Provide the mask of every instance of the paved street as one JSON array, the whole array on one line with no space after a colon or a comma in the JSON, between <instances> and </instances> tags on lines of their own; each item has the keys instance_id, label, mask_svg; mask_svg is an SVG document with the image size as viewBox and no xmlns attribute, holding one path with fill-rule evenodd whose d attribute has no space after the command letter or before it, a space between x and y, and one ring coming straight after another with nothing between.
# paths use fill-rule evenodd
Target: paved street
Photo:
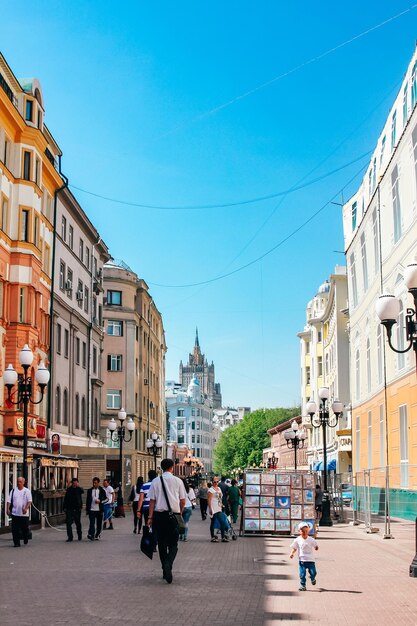
<instances>
[{"instance_id":1,"label":"paved street","mask_svg":"<svg viewBox=\"0 0 417 626\"><path fill-rule=\"evenodd\" d=\"M384 540L378 536L365 534L362 528L340 525L320 531L320 550L318 554L318 584L314 591L310 584L307 592L298 592L297 564L288 560L289 538L241 538L226 545L210 543L208 522L201 522L196 511L191 521L190 538L180 549L174 568L174 583L169 586L162 580L158 556L151 562L139 552L139 540L131 531L131 517L115 521L116 530L103 532L102 541L65 543L66 533L51 529L35 532L27 547L13 548L10 535L0 535L0 614L2 624L27 625L80 624L85 625L125 623L172 624L223 626L233 625L256 626L298 621L313 624L385 625L395 622L404 625L417 625L416 579L409 578L407 571L413 555L413 524L393 524L394 540Z\"/></svg>"}]
</instances>

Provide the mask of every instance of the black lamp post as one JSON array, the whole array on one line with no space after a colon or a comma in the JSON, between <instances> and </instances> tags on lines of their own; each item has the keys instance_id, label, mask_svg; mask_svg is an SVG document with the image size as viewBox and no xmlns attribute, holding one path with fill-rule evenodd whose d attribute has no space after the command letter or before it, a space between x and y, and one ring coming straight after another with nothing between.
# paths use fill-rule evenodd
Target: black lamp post
<instances>
[{"instance_id":1,"label":"black lamp post","mask_svg":"<svg viewBox=\"0 0 417 626\"><path fill-rule=\"evenodd\" d=\"M126 411L122 408L118 413L118 418L120 422L120 426L118 426L113 416L108 424L108 428L110 431L112 441L119 442L119 470L118 474L119 490L117 504L118 507L123 507L123 442L127 442L131 441L135 427L134 420L130 417L125 428L124 422L127 416Z\"/></svg>"},{"instance_id":2,"label":"black lamp post","mask_svg":"<svg viewBox=\"0 0 417 626\"><path fill-rule=\"evenodd\" d=\"M401 308L399 299L389 294L384 294L380 296L376 304L376 312L380 320L386 331L389 347L395 352L400 354L408 352L412 347L416 356L416 370L417 368L417 262L407 265L404 271L404 281L414 301L414 308L408 306L405 321L405 332L408 345L403 349L399 349L394 347L391 340L393 326L397 323ZM417 577L417 516L415 522L415 530L416 552L409 569L409 575L412 577Z\"/></svg>"},{"instance_id":3,"label":"black lamp post","mask_svg":"<svg viewBox=\"0 0 417 626\"><path fill-rule=\"evenodd\" d=\"M275 455L275 451L273 452L269 451L267 457L267 468L270 469L275 470L277 466L278 461L278 457Z\"/></svg>"},{"instance_id":4,"label":"black lamp post","mask_svg":"<svg viewBox=\"0 0 417 626\"><path fill-rule=\"evenodd\" d=\"M157 457L161 456L163 446L164 442L160 436L155 432L153 432L148 440L147 439L146 446L149 454L154 456L154 470L157 471Z\"/></svg>"},{"instance_id":5,"label":"black lamp post","mask_svg":"<svg viewBox=\"0 0 417 626\"><path fill-rule=\"evenodd\" d=\"M292 448L294 451L294 463L295 471L297 471L297 450L304 447L304 442L306 438L306 434L303 428L299 430L297 421L294 419L289 430L284 432L284 436L286 440L288 448Z\"/></svg>"},{"instance_id":6,"label":"black lamp post","mask_svg":"<svg viewBox=\"0 0 417 626\"><path fill-rule=\"evenodd\" d=\"M34 355L26 343L19 354L19 361L24 370L23 374L17 374L10 363L5 371L3 377L4 383L8 391L8 400L11 404L18 405L23 404L23 474L26 486L28 486L28 466L27 462L28 448L28 411L29 403L36 404L40 404L43 399L45 390L50 378L50 373L42 360L36 370L35 378L40 388L41 396L39 400L35 401L32 397L32 378L28 375L28 371L33 361ZM17 381L17 401L11 400L11 392Z\"/></svg>"},{"instance_id":7,"label":"black lamp post","mask_svg":"<svg viewBox=\"0 0 417 626\"><path fill-rule=\"evenodd\" d=\"M330 416L328 407L329 389L326 387L321 387L318 392L321 402L318 413L316 415L317 407L316 402L310 400L307 404L306 409L311 418L312 424L315 428L322 428L323 443L324 485L323 493L322 514L319 524L321 526L332 526L332 522L330 514L330 500L328 491L327 472L327 426L332 428L337 425L339 417L343 410L343 404L337 400L333 401L332 406L333 416Z\"/></svg>"}]
</instances>

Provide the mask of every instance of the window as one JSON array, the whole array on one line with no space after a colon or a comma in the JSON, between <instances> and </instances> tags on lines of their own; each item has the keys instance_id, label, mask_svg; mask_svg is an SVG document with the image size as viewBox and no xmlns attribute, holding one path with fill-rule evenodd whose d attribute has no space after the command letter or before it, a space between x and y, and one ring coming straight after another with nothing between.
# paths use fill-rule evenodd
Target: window
<instances>
[{"instance_id":1,"label":"window","mask_svg":"<svg viewBox=\"0 0 417 626\"><path fill-rule=\"evenodd\" d=\"M40 186L40 160L37 158L36 157L35 164L35 181L36 185Z\"/></svg>"},{"instance_id":2,"label":"window","mask_svg":"<svg viewBox=\"0 0 417 626\"><path fill-rule=\"evenodd\" d=\"M71 250L73 250L73 239L74 235L73 228L70 224L69 226L68 237L68 244Z\"/></svg>"},{"instance_id":3,"label":"window","mask_svg":"<svg viewBox=\"0 0 417 626\"><path fill-rule=\"evenodd\" d=\"M34 221L34 226L33 241L37 248L38 247L39 248L40 247L39 240L39 231L40 233L39 224L39 217L36 215L35 214Z\"/></svg>"},{"instance_id":4,"label":"window","mask_svg":"<svg viewBox=\"0 0 417 626\"><path fill-rule=\"evenodd\" d=\"M377 329L377 368L378 384L382 384L383 372L383 366L382 339L381 324L378 324Z\"/></svg>"},{"instance_id":5,"label":"window","mask_svg":"<svg viewBox=\"0 0 417 626\"><path fill-rule=\"evenodd\" d=\"M64 354L65 358L69 358L69 331L70 330L66 329L64 331Z\"/></svg>"},{"instance_id":6,"label":"window","mask_svg":"<svg viewBox=\"0 0 417 626\"><path fill-rule=\"evenodd\" d=\"M107 304L110 305L116 305L120 306L122 303L122 291L107 290Z\"/></svg>"},{"instance_id":7,"label":"window","mask_svg":"<svg viewBox=\"0 0 417 626\"><path fill-rule=\"evenodd\" d=\"M25 120L28 121L32 122L33 120L33 100L27 99L26 98L25 115Z\"/></svg>"},{"instance_id":8,"label":"window","mask_svg":"<svg viewBox=\"0 0 417 626\"><path fill-rule=\"evenodd\" d=\"M25 150L23 153L23 179L29 181L31 178L31 152Z\"/></svg>"},{"instance_id":9,"label":"window","mask_svg":"<svg viewBox=\"0 0 417 626\"><path fill-rule=\"evenodd\" d=\"M372 413L370 410L368 413L368 468L371 469L372 467Z\"/></svg>"},{"instance_id":10,"label":"window","mask_svg":"<svg viewBox=\"0 0 417 626\"><path fill-rule=\"evenodd\" d=\"M110 354L107 357L107 367L108 371L118 372L122 371L122 355Z\"/></svg>"},{"instance_id":11,"label":"window","mask_svg":"<svg viewBox=\"0 0 417 626\"><path fill-rule=\"evenodd\" d=\"M59 286L62 291L65 290L66 271L66 267L64 262L61 259L60 264L59 284Z\"/></svg>"},{"instance_id":12,"label":"window","mask_svg":"<svg viewBox=\"0 0 417 626\"><path fill-rule=\"evenodd\" d=\"M3 196L2 198L1 215L1 229L4 233L8 234L8 213L9 213L8 209L9 207L8 198L7 198Z\"/></svg>"},{"instance_id":13,"label":"window","mask_svg":"<svg viewBox=\"0 0 417 626\"><path fill-rule=\"evenodd\" d=\"M38 110L37 119L37 126L40 130L42 126L42 114L40 109Z\"/></svg>"},{"instance_id":14,"label":"window","mask_svg":"<svg viewBox=\"0 0 417 626\"><path fill-rule=\"evenodd\" d=\"M357 416L356 419L355 442L356 470L358 473L360 470L360 416Z\"/></svg>"},{"instance_id":15,"label":"window","mask_svg":"<svg viewBox=\"0 0 417 626\"><path fill-rule=\"evenodd\" d=\"M357 401L360 399L360 351L356 349L355 362L355 397Z\"/></svg>"},{"instance_id":16,"label":"window","mask_svg":"<svg viewBox=\"0 0 417 626\"><path fill-rule=\"evenodd\" d=\"M21 323L25 323L26 321L26 292L25 288L21 287L19 290L19 322Z\"/></svg>"},{"instance_id":17,"label":"window","mask_svg":"<svg viewBox=\"0 0 417 626\"><path fill-rule=\"evenodd\" d=\"M5 140L4 145L3 162L6 167L10 166L9 165L10 146L10 142L6 139Z\"/></svg>"},{"instance_id":18,"label":"window","mask_svg":"<svg viewBox=\"0 0 417 626\"><path fill-rule=\"evenodd\" d=\"M307 340L305 343L305 354L310 354L310 344Z\"/></svg>"},{"instance_id":19,"label":"window","mask_svg":"<svg viewBox=\"0 0 417 626\"><path fill-rule=\"evenodd\" d=\"M379 407L379 438L380 442L379 446L380 458L380 467L385 467L385 435L384 410L384 406L382 403Z\"/></svg>"},{"instance_id":20,"label":"window","mask_svg":"<svg viewBox=\"0 0 417 626\"><path fill-rule=\"evenodd\" d=\"M80 340L77 336L76 341L76 345L75 356L76 364L80 365Z\"/></svg>"},{"instance_id":21,"label":"window","mask_svg":"<svg viewBox=\"0 0 417 626\"><path fill-rule=\"evenodd\" d=\"M372 213L372 229L373 233L374 255L374 260L375 266L374 265L375 275L379 272L380 268L380 246L379 231L379 227L377 209L375 208Z\"/></svg>"},{"instance_id":22,"label":"window","mask_svg":"<svg viewBox=\"0 0 417 626\"><path fill-rule=\"evenodd\" d=\"M408 83L406 83L406 84L403 91L403 126L405 127L407 121L408 113Z\"/></svg>"},{"instance_id":23,"label":"window","mask_svg":"<svg viewBox=\"0 0 417 626\"><path fill-rule=\"evenodd\" d=\"M76 429L80 429L80 404L79 395L78 392L75 396L75 427Z\"/></svg>"},{"instance_id":24,"label":"window","mask_svg":"<svg viewBox=\"0 0 417 626\"><path fill-rule=\"evenodd\" d=\"M85 250L85 257L86 261L85 263L87 268L89 269L90 267L90 251L88 247L86 245Z\"/></svg>"},{"instance_id":25,"label":"window","mask_svg":"<svg viewBox=\"0 0 417 626\"><path fill-rule=\"evenodd\" d=\"M55 419L57 424L61 424L61 392L59 384L56 388L55 397Z\"/></svg>"},{"instance_id":26,"label":"window","mask_svg":"<svg viewBox=\"0 0 417 626\"><path fill-rule=\"evenodd\" d=\"M362 233L360 239L361 249L362 267L363 279L363 283L364 291L368 291L368 278L367 259L366 248L365 235L366 234Z\"/></svg>"},{"instance_id":27,"label":"window","mask_svg":"<svg viewBox=\"0 0 417 626\"><path fill-rule=\"evenodd\" d=\"M83 396L81 404L81 428L84 432L86 429L86 401L85 396Z\"/></svg>"},{"instance_id":28,"label":"window","mask_svg":"<svg viewBox=\"0 0 417 626\"><path fill-rule=\"evenodd\" d=\"M87 314L89 311L89 288L86 286L84 286L84 310Z\"/></svg>"},{"instance_id":29,"label":"window","mask_svg":"<svg viewBox=\"0 0 417 626\"><path fill-rule=\"evenodd\" d=\"M84 243L82 238L80 238L79 243L79 259L82 261L80 262L84 262Z\"/></svg>"},{"instance_id":30,"label":"window","mask_svg":"<svg viewBox=\"0 0 417 626\"><path fill-rule=\"evenodd\" d=\"M393 209L394 231L394 242L397 242L400 238L402 234L401 215L401 209L400 198L399 185L398 168L399 167L395 166L391 174L392 193Z\"/></svg>"},{"instance_id":31,"label":"window","mask_svg":"<svg viewBox=\"0 0 417 626\"><path fill-rule=\"evenodd\" d=\"M64 425L68 425L68 390L64 388L63 399L63 423Z\"/></svg>"},{"instance_id":32,"label":"window","mask_svg":"<svg viewBox=\"0 0 417 626\"><path fill-rule=\"evenodd\" d=\"M87 347L86 342L83 342L82 347L82 367L85 368L86 368L87 356Z\"/></svg>"},{"instance_id":33,"label":"window","mask_svg":"<svg viewBox=\"0 0 417 626\"><path fill-rule=\"evenodd\" d=\"M311 381L311 377L310 368L309 366L306 366L305 370L306 376L306 385L309 385Z\"/></svg>"},{"instance_id":34,"label":"window","mask_svg":"<svg viewBox=\"0 0 417 626\"><path fill-rule=\"evenodd\" d=\"M73 271L69 268L67 268L67 283L66 285L67 295L72 299L73 276Z\"/></svg>"},{"instance_id":35,"label":"window","mask_svg":"<svg viewBox=\"0 0 417 626\"><path fill-rule=\"evenodd\" d=\"M66 241L67 225L67 221L65 217L63 216L62 215L61 232L61 239L62 237L63 241Z\"/></svg>"},{"instance_id":36,"label":"window","mask_svg":"<svg viewBox=\"0 0 417 626\"><path fill-rule=\"evenodd\" d=\"M57 353L60 354L61 354L62 344L62 328L60 324L57 324Z\"/></svg>"},{"instance_id":37,"label":"window","mask_svg":"<svg viewBox=\"0 0 417 626\"><path fill-rule=\"evenodd\" d=\"M45 273L49 276L50 274L50 247L45 243L44 242L43 259L43 269Z\"/></svg>"},{"instance_id":38,"label":"window","mask_svg":"<svg viewBox=\"0 0 417 626\"><path fill-rule=\"evenodd\" d=\"M319 356L317 359L317 366L318 370L317 374L318 376L322 376L323 374L323 365L322 356Z\"/></svg>"},{"instance_id":39,"label":"window","mask_svg":"<svg viewBox=\"0 0 417 626\"><path fill-rule=\"evenodd\" d=\"M78 280L78 284L76 297L79 308L82 308L82 304L84 296L83 285L82 281L80 280Z\"/></svg>"},{"instance_id":40,"label":"window","mask_svg":"<svg viewBox=\"0 0 417 626\"><path fill-rule=\"evenodd\" d=\"M107 405L106 405L108 409L120 409L121 407L121 391L119 390L115 390L111 389L107 391Z\"/></svg>"},{"instance_id":41,"label":"window","mask_svg":"<svg viewBox=\"0 0 417 626\"><path fill-rule=\"evenodd\" d=\"M317 339L318 343L321 343L322 341L322 331L320 330L318 330L317 335Z\"/></svg>"},{"instance_id":42,"label":"window","mask_svg":"<svg viewBox=\"0 0 417 626\"><path fill-rule=\"evenodd\" d=\"M401 478L401 488L408 488L409 484L408 452L408 410L407 405L403 405L399 407L399 414L400 422L399 426L400 430L400 456Z\"/></svg>"},{"instance_id":43,"label":"window","mask_svg":"<svg viewBox=\"0 0 417 626\"><path fill-rule=\"evenodd\" d=\"M394 149L396 142L396 119L397 115L396 111L394 111L391 122L391 149Z\"/></svg>"},{"instance_id":44,"label":"window","mask_svg":"<svg viewBox=\"0 0 417 626\"><path fill-rule=\"evenodd\" d=\"M23 241L28 242L29 240L29 227L30 211L27 209L22 209L20 215L20 238L19 236L20 241Z\"/></svg>"},{"instance_id":45,"label":"window","mask_svg":"<svg viewBox=\"0 0 417 626\"><path fill-rule=\"evenodd\" d=\"M380 161L380 168L383 162L385 149L386 143L386 137L384 134L384 138L383 136L381 144Z\"/></svg>"},{"instance_id":46,"label":"window","mask_svg":"<svg viewBox=\"0 0 417 626\"><path fill-rule=\"evenodd\" d=\"M97 350L96 346L93 346L93 374L97 374Z\"/></svg>"},{"instance_id":47,"label":"window","mask_svg":"<svg viewBox=\"0 0 417 626\"><path fill-rule=\"evenodd\" d=\"M180 421L178 422L177 423L177 430L180 431L184 431L185 429L184 421Z\"/></svg>"},{"instance_id":48,"label":"window","mask_svg":"<svg viewBox=\"0 0 417 626\"><path fill-rule=\"evenodd\" d=\"M413 68L411 78L411 91L412 107L413 109L417 101L417 62L416 62Z\"/></svg>"},{"instance_id":49,"label":"window","mask_svg":"<svg viewBox=\"0 0 417 626\"><path fill-rule=\"evenodd\" d=\"M177 417L183 417L184 415L184 409L177 409Z\"/></svg>"},{"instance_id":50,"label":"window","mask_svg":"<svg viewBox=\"0 0 417 626\"><path fill-rule=\"evenodd\" d=\"M107 331L108 335L113 336L122 336L123 334L123 322L118 320L108 320Z\"/></svg>"},{"instance_id":51,"label":"window","mask_svg":"<svg viewBox=\"0 0 417 626\"><path fill-rule=\"evenodd\" d=\"M184 444L184 435L178 435L177 439L177 443L180 444Z\"/></svg>"},{"instance_id":52,"label":"window","mask_svg":"<svg viewBox=\"0 0 417 626\"><path fill-rule=\"evenodd\" d=\"M358 303L357 288L356 270L355 263L355 256L353 252L350 256L351 276L351 284L352 300L353 306L356 307Z\"/></svg>"},{"instance_id":53,"label":"window","mask_svg":"<svg viewBox=\"0 0 417 626\"><path fill-rule=\"evenodd\" d=\"M404 328L405 324L404 313L404 309L402 301L400 299L400 311L396 327L397 337L397 346L398 350L404 350ZM399 371L405 367L405 354L400 352L397 356L397 364Z\"/></svg>"},{"instance_id":54,"label":"window","mask_svg":"<svg viewBox=\"0 0 417 626\"><path fill-rule=\"evenodd\" d=\"M357 220L357 202L354 202L352 205L351 210L352 230L353 232L356 228Z\"/></svg>"}]
</instances>

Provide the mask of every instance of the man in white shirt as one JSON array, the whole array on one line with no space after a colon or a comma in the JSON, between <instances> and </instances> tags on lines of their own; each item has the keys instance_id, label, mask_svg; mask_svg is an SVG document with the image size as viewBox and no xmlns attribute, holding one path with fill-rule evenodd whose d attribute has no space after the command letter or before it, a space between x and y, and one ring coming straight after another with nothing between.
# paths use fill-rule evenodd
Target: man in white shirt
<instances>
[{"instance_id":1,"label":"man in white shirt","mask_svg":"<svg viewBox=\"0 0 417 626\"><path fill-rule=\"evenodd\" d=\"M12 518L12 535L15 548L16 547L20 547L20 539L22 535L25 546L28 542L29 536L29 511L32 501L31 491L25 487L25 479L22 477L18 477L17 482L17 488L13 488L9 493L7 507L7 514Z\"/></svg>"},{"instance_id":2,"label":"man in white shirt","mask_svg":"<svg viewBox=\"0 0 417 626\"><path fill-rule=\"evenodd\" d=\"M107 520L109 523L109 529L113 529L112 517L113 513L113 505L115 497L115 492L113 487L112 487L107 479L103 479L103 487L106 493L107 497L107 501L103 507L103 522L104 520L103 528L104 531L107 527Z\"/></svg>"},{"instance_id":3,"label":"man in white shirt","mask_svg":"<svg viewBox=\"0 0 417 626\"><path fill-rule=\"evenodd\" d=\"M172 568L178 549L179 532L175 522L170 515L170 510L174 513L182 513L186 500L186 493L183 481L173 475L174 462L170 459L164 459L160 462L163 475L154 479L149 490L149 509L148 524L149 528L154 528L157 537L158 549L163 571L163 577L169 585L173 579L172 572ZM166 497L163 488L163 483L165 487Z\"/></svg>"},{"instance_id":4,"label":"man in white shirt","mask_svg":"<svg viewBox=\"0 0 417 626\"><path fill-rule=\"evenodd\" d=\"M100 485L100 479L97 477L93 477L93 486L87 491L86 512L89 517L90 523L87 538L92 541L99 539L101 534L103 514L103 506L107 499L106 491Z\"/></svg>"}]
</instances>

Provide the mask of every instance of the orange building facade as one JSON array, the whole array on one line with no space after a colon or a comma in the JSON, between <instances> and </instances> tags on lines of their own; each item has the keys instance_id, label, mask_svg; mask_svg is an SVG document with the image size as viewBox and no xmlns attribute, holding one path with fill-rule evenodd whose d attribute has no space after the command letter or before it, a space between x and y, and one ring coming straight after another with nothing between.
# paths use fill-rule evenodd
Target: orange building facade
<instances>
[{"instance_id":1,"label":"orange building facade","mask_svg":"<svg viewBox=\"0 0 417 626\"><path fill-rule=\"evenodd\" d=\"M37 366L43 358L47 364L49 347L54 205L55 192L64 184L57 168L61 152L44 123L44 107L41 86L36 79L16 79L4 58L0 54L0 450L2 463L9 453L16 460L22 444L23 434L23 414L7 403L7 391L4 387L3 376L4 370L10 362L20 373L19 353L26 342L35 354L31 374L33 378ZM46 448L47 420L47 394L41 405L29 405L28 433L32 448ZM13 466L7 470L10 476L16 475L17 467Z\"/></svg>"}]
</instances>

